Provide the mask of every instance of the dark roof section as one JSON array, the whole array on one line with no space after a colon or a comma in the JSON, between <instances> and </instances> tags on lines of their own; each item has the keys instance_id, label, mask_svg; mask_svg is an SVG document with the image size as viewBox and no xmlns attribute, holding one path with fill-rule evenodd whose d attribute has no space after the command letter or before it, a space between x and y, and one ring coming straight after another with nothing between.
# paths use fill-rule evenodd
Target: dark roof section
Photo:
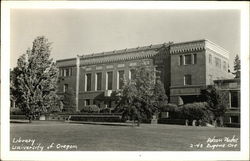
<instances>
[{"instance_id":1,"label":"dark roof section","mask_svg":"<svg viewBox=\"0 0 250 161\"><path fill-rule=\"evenodd\" d=\"M218 80L214 80L215 83L229 83L240 82L240 79L238 78L234 78L236 79L224 79Z\"/></svg>"},{"instance_id":2,"label":"dark roof section","mask_svg":"<svg viewBox=\"0 0 250 161\"><path fill-rule=\"evenodd\" d=\"M81 59L86 59L96 57L101 57L115 55L131 53L135 52L151 50L155 50L159 49L163 47L167 47L172 44L174 43L172 42L167 43L159 44L146 46L138 47L140 46L133 48L129 48L118 50L116 50L105 52L96 53L84 55L80 56Z\"/></svg>"}]
</instances>

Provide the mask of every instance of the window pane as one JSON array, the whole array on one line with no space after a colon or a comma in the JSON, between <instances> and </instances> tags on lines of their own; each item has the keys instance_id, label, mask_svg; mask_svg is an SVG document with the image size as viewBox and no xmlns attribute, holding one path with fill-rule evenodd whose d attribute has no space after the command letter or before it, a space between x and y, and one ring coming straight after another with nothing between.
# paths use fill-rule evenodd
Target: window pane
<instances>
[{"instance_id":1,"label":"window pane","mask_svg":"<svg viewBox=\"0 0 250 161\"><path fill-rule=\"evenodd\" d=\"M194 62L194 64L197 64L197 54L193 54Z\"/></svg>"},{"instance_id":2,"label":"window pane","mask_svg":"<svg viewBox=\"0 0 250 161\"><path fill-rule=\"evenodd\" d=\"M184 59L185 64L191 64L191 55L185 55L184 57L185 61Z\"/></svg>"},{"instance_id":3,"label":"window pane","mask_svg":"<svg viewBox=\"0 0 250 161\"><path fill-rule=\"evenodd\" d=\"M237 116L231 116L231 123L239 123L239 117Z\"/></svg>"},{"instance_id":4,"label":"window pane","mask_svg":"<svg viewBox=\"0 0 250 161\"><path fill-rule=\"evenodd\" d=\"M91 91L91 74L86 74L86 78L87 86L86 84L87 91Z\"/></svg>"},{"instance_id":5,"label":"window pane","mask_svg":"<svg viewBox=\"0 0 250 161\"><path fill-rule=\"evenodd\" d=\"M235 91L231 91L231 107L238 108L239 106L239 96L238 92Z\"/></svg>"},{"instance_id":6,"label":"window pane","mask_svg":"<svg viewBox=\"0 0 250 161\"><path fill-rule=\"evenodd\" d=\"M67 92L68 90L68 84L64 84L63 91L63 92Z\"/></svg>"},{"instance_id":7,"label":"window pane","mask_svg":"<svg viewBox=\"0 0 250 161\"><path fill-rule=\"evenodd\" d=\"M108 80L108 89L107 87L108 90L112 90L113 78L113 72L107 72Z\"/></svg>"},{"instance_id":8,"label":"window pane","mask_svg":"<svg viewBox=\"0 0 250 161\"><path fill-rule=\"evenodd\" d=\"M102 82L102 73L97 73L97 90L101 90Z\"/></svg>"},{"instance_id":9,"label":"window pane","mask_svg":"<svg viewBox=\"0 0 250 161\"><path fill-rule=\"evenodd\" d=\"M185 75L184 78L184 85L191 85L192 84L191 79L191 75Z\"/></svg>"},{"instance_id":10,"label":"window pane","mask_svg":"<svg viewBox=\"0 0 250 161\"><path fill-rule=\"evenodd\" d=\"M182 65L183 65L183 58L182 54L179 58L179 64Z\"/></svg>"},{"instance_id":11,"label":"window pane","mask_svg":"<svg viewBox=\"0 0 250 161\"><path fill-rule=\"evenodd\" d=\"M124 83L124 71L119 71L118 74L119 80L119 84L118 89L121 89L123 87Z\"/></svg>"}]
</instances>

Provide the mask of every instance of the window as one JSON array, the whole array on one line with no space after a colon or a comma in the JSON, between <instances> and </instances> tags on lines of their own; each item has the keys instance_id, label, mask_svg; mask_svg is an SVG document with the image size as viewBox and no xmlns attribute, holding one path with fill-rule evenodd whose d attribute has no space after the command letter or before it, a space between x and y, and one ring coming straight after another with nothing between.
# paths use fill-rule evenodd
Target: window
<instances>
[{"instance_id":1,"label":"window","mask_svg":"<svg viewBox=\"0 0 250 161\"><path fill-rule=\"evenodd\" d=\"M68 76L72 76L72 68L64 68L66 69L61 69L60 71L60 75L65 77Z\"/></svg>"},{"instance_id":2,"label":"window","mask_svg":"<svg viewBox=\"0 0 250 161\"><path fill-rule=\"evenodd\" d=\"M89 73L90 74L86 74L85 81L86 79L86 91L91 91L91 74Z\"/></svg>"},{"instance_id":3,"label":"window","mask_svg":"<svg viewBox=\"0 0 250 161\"><path fill-rule=\"evenodd\" d=\"M101 90L102 86L102 73L96 73L96 74L95 84L96 90Z\"/></svg>"},{"instance_id":4,"label":"window","mask_svg":"<svg viewBox=\"0 0 250 161\"><path fill-rule=\"evenodd\" d=\"M185 75L184 78L184 85L191 85L192 84L191 79L191 75Z\"/></svg>"},{"instance_id":5,"label":"window","mask_svg":"<svg viewBox=\"0 0 250 161\"><path fill-rule=\"evenodd\" d=\"M135 80L136 78L136 76L135 69L131 69L129 74L129 78L132 80Z\"/></svg>"},{"instance_id":6,"label":"window","mask_svg":"<svg viewBox=\"0 0 250 161\"><path fill-rule=\"evenodd\" d=\"M184 56L180 55L179 60L179 65L183 65L183 57Z\"/></svg>"},{"instance_id":7,"label":"window","mask_svg":"<svg viewBox=\"0 0 250 161\"><path fill-rule=\"evenodd\" d=\"M237 116L231 116L230 119L230 123L239 123L239 117Z\"/></svg>"},{"instance_id":8,"label":"window","mask_svg":"<svg viewBox=\"0 0 250 161\"><path fill-rule=\"evenodd\" d=\"M221 60L219 58L215 58L215 66L219 68L221 68Z\"/></svg>"},{"instance_id":9,"label":"window","mask_svg":"<svg viewBox=\"0 0 250 161\"><path fill-rule=\"evenodd\" d=\"M68 84L64 84L63 89L63 91L64 93L68 91Z\"/></svg>"},{"instance_id":10,"label":"window","mask_svg":"<svg viewBox=\"0 0 250 161\"><path fill-rule=\"evenodd\" d=\"M113 72L111 71L112 72L107 72L107 90L112 90L113 80Z\"/></svg>"},{"instance_id":11,"label":"window","mask_svg":"<svg viewBox=\"0 0 250 161\"><path fill-rule=\"evenodd\" d=\"M122 70L123 71L118 71L118 89L121 89L123 87L124 83L124 71Z\"/></svg>"},{"instance_id":12,"label":"window","mask_svg":"<svg viewBox=\"0 0 250 161\"><path fill-rule=\"evenodd\" d=\"M85 105L90 105L90 100L88 99L85 100Z\"/></svg>"},{"instance_id":13,"label":"window","mask_svg":"<svg viewBox=\"0 0 250 161\"><path fill-rule=\"evenodd\" d=\"M239 108L240 104L239 106L239 102L240 98L239 99L240 96L238 92L236 91L231 91L231 107L235 108Z\"/></svg>"},{"instance_id":14,"label":"window","mask_svg":"<svg viewBox=\"0 0 250 161\"><path fill-rule=\"evenodd\" d=\"M193 64L197 64L197 54L193 54Z\"/></svg>"},{"instance_id":15,"label":"window","mask_svg":"<svg viewBox=\"0 0 250 161\"><path fill-rule=\"evenodd\" d=\"M191 54L189 55L185 55L184 58L184 64L187 65L192 63L191 58Z\"/></svg>"},{"instance_id":16,"label":"window","mask_svg":"<svg viewBox=\"0 0 250 161\"><path fill-rule=\"evenodd\" d=\"M209 54L209 63L212 64L212 56L213 55Z\"/></svg>"}]
</instances>

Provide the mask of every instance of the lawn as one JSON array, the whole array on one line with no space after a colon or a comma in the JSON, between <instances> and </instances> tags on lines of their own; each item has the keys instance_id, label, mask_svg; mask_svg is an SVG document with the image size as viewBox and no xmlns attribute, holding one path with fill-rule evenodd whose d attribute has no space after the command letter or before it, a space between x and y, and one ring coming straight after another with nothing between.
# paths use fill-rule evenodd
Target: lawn
<instances>
[{"instance_id":1,"label":"lawn","mask_svg":"<svg viewBox=\"0 0 250 161\"><path fill-rule=\"evenodd\" d=\"M182 126L176 125L167 125L159 124L157 125L143 124L139 127L125 126L95 125L87 124L78 124L59 122L46 122L38 121L30 124L26 123L12 123L10 126L10 150L40 150L65 151L69 150L74 151L232 151L230 150L236 151L240 150L240 129L236 128L218 128Z\"/></svg>"}]
</instances>

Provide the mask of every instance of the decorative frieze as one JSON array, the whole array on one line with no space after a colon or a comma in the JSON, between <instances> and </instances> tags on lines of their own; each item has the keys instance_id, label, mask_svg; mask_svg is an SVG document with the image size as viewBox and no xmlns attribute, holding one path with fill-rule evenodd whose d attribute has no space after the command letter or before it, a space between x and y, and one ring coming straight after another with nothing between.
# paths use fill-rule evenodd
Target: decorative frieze
<instances>
[{"instance_id":1,"label":"decorative frieze","mask_svg":"<svg viewBox=\"0 0 250 161\"><path fill-rule=\"evenodd\" d=\"M125 64L118 64L117 66L118 68L125 67Z\"/></svg>"},{"instance_id":2,"label":"decorative frieze","mask_svg":"<svg viewBox=\"0 0 250 161\"><path fill-rule=\"evenodd\" d=\"M96 70L102 70L104 68L102 66L98 66L97 65Z\"/></svg>"},{"instance_id":3,"label":"decorative frieze","mask_svg":"<svg viewBox=\"0 0 250 161\"><path fill-rule=\"evenodd\" d=\"M172 54L186 52L198 51L206 49L205 48L205 40L200 40L202 41L198 41L190 42L180 43L174 44L170 46L170 53Z\"/></svg>"},{"instance_id":4,"label":"decorative frieze","mask_svg":"<svg viewBox=\"0 0 250 161\"><path fill-rule=\"evenodd\" d=\"M135 62L131 63L130 62L129 66L136 66L138 64Z\"/></svg>"},{"instance_id":5,"label":"decorative frieze","mask_svg":"<svg viewBox=\"0 0 250 161\"><path fill-rule=\"evenodd\" d=\"M106 68L108 69L112 69L113 67L113 65L107 65Z\"/></svg>"},{"instance_id":6,"label":"decorative frieze","mask_svg":"<svg viewBox=\"0 0 250 161\"><path fill-rule=\"evenodd\" d=\"M93 68L89 67L84 70L88 71L91 71L92 69Z\"/></svg>"}]
</instances>

